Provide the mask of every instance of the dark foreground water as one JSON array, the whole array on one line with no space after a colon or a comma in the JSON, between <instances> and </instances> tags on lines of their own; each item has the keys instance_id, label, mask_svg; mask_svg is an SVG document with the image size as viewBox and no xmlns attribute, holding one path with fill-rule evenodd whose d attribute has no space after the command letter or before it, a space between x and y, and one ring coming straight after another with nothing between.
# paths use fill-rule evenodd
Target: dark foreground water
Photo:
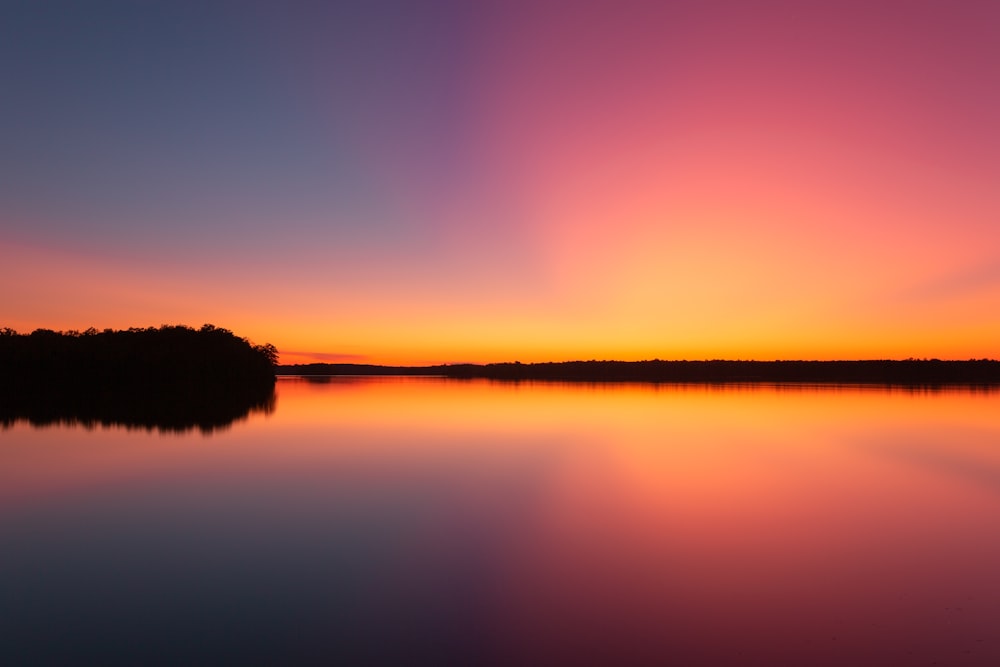
<instances>
[{"instance_id":1,"label":"dark foreground water","mask_svg":"<svg viewBox=\"0 0 1000 667\"><path fill-rule=\"evenodd\" d=\"M279 379L276 409L211 433L16 423L0 432L0 665L307 664L1000 665L1000 394L981 390L913 391L868 388L501 384L411 378L339 379L328 382Z\"/></svg>"}]
</instances>

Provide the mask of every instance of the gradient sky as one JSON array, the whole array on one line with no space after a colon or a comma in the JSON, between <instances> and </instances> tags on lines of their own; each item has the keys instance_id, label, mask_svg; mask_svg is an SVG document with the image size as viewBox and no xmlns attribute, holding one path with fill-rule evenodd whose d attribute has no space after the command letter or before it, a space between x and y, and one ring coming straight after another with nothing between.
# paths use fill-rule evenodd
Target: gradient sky
<instances>
[{"instance_id":1,"label":"gradient sky","mask_svg":"<svg viewBox=\"0 0 1000 667\"><path fill-rule=\"evenodd\" d=\"M1000 3L979 1L691 2L280 2L14 2L0 7L0 324L21 331L212 323L281 349L283 362L338 360L396 363L613 358L1000 358Z\"/></svg>"}]
</instances>

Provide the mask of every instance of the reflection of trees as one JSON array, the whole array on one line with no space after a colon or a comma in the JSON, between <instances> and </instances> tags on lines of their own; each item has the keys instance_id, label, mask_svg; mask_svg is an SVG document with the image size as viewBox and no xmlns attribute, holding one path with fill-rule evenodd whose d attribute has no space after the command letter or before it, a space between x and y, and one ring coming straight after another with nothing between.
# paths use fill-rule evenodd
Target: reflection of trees
<instances>
[{"instance_id":1,"label":"reflection of trees","mask_svg":"<svg viewBox=\"0 0 1000 667\"><path fill-rule=\"evenodd\" d=\"M98 425L176 432L188 431L196 428L205 433L226 429L234 422L245 419L253 413L271 413L275 406L274 387L251 387L241 391L192 390L184 392L169 390L137 393L125 391L67 391L54 388L44 393L33 392L5 398L0 404L0 428L7 428L22 420L34 426L66 425L79 424L88 427Z\"/></svg>"},{"instance_id":2,"label":"reflection of trees","mask_svg":"<svg viewBox=\"0 0 1000 667\"><path fill-rule=\"evenodd\" d=\"M6 426L22 418L34 424L71 423L94 424L116 424L132 427L184 430L197 427L206 432L223 427L255 411L270 411L274 404L274 369L278 352L272 345L255 345L225 329L207 325L198 330L180 326L112 331L57 332L41 329L24 336L9 329L0 329L0 422Z\"/></svg>"}]
</instances>

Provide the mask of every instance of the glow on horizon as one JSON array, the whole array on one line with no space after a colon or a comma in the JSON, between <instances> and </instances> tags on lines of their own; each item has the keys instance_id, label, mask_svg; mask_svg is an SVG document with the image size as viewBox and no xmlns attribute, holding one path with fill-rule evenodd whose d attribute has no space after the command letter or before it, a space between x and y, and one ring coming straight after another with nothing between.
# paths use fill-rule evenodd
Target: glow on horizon
<instances>
[{"instance_id":1,"label":"glow on horizon","mask_svg":"<svg viewBox=\"0 0 1000 667\"><path fill-rule=\"evenodd\" d=\"M67 22L49 60L32 59L38 44L12 36L1 55L25 64L23 77L10 83L17 122L0 117L0 138L12 147L0 165L0 324L23 331L214 323L253 340L277 345L285 364L335 360L394 364L605 359L1000 357L1000 199L997 194L1000 53L993 34L1000 10L985 3L846 3L815 7L794 3L621 3L583 7L525 1L470 11L429 2L392 18L364 9L355 16L235 13L218 7L204 16L205 43L180 14L124 16L95 52L87 24ZM323 27L335 25L365 36L330 40ZM128 55L145 57L149 72L128 69ZM128 39L136 25L150 31L142 45ZM122 66L99 60L120 51ZM192 78L169 78L182 65ZM93 91L75 87L93 76Z\"/></svg>"}]
</instances>

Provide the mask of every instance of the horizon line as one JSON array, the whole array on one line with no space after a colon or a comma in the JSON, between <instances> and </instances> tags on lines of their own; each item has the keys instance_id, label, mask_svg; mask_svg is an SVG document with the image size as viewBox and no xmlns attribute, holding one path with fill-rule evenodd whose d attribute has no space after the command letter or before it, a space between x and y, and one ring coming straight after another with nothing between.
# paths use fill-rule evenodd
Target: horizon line
<instances>
[{"instance_id":1,"label":"horizon line","mask_svg":"<svg viewBox=\"0 0 1000 667\"><path fill-rule=\"evenodd\" d=\"M605 359L579 359L556 361L540 361L522 362L517 360L511 361L476 362L452 362L412 364L357 362L334 362L278 363L277 367L314 366L345 366L395 368L427 368L465 366L516 365L529 366L565 364L611 363L620 364L667 363L753 363L758 364L791 363L834 364L843 363L971 363L991 362L996 363L1000 360L990 357L958 359L950 358L925 357L887 358L827 359L783 358L773 359L710 358L700 359L667 359L655 358L639 360Z\"/></svg>"}]
</instances>

